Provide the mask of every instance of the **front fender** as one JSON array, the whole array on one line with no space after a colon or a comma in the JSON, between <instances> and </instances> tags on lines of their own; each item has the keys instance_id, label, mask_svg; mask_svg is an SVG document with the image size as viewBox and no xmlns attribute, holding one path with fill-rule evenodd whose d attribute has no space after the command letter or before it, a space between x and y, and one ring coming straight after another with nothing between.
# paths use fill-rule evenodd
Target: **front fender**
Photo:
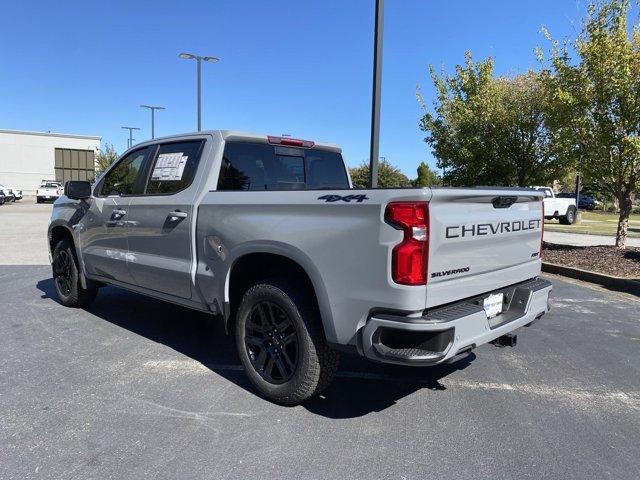
<instances>
[{"instance_id":1,"label":"front fender","mask_svg":"<svg viewBox=\"0 0 640 480\"><path fill-rule=\"evenodd\" d=\"M64 229L66 235L72 240L80 268L81 272L80 278L82 287L87 289L87 281L85 275L86 270L81 252L80 238L76 230L82 226L81 221L88 209L88 205L85 202L72 200L62 196L54 204L52 215L48 228L47 236L50 262L52 258L53 249L52 240L54 237L54 231L59 228Z\"/></svg>"}]
</instances>

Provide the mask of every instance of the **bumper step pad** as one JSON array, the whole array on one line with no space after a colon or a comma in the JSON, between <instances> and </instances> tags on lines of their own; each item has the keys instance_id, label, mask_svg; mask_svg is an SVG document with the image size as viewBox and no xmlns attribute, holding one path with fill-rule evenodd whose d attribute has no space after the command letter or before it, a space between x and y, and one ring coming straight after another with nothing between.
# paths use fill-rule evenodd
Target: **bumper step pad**
<instances>
[{"instance_id":1,"label":"bumper step pad","mask_svg":"<svg viewBox=\"0 0 640 480\"><path fill-rule=\"evenodd\" d=\"M393 349L385 348L385 352L381 352L386 358L390 358L398 360L414 361L418 360L425 361L431 360L432 361L437 361L446 355L442 352L433 352L416 348L399 348ZM381 345L376 345L376 349L380 350Z\"/></svg>"}]
</instances>

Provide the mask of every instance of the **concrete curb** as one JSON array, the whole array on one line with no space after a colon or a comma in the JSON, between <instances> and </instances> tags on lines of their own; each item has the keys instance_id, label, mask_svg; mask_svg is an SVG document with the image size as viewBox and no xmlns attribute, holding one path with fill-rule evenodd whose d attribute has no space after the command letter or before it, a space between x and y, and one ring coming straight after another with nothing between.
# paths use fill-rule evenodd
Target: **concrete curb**
<instances>
[{"instance_id":1,"label":"concrete curb","mask_svg":"<svg viewBox=\"0 0 640 480\"><path fill-rule=\"evenodd\" d=\"M636 280L617 277L607 275L571 267L563 266L546 262L542 262L542 271L544 272L556 274L601 285L612 290L628 293L640 296L640 281Z\"/></svg>"},{"instance_id":2,"label":"concrete curb","mask_svg":"<svg viewBox=\"0 0 640 480\"><path fill-rule=\"evenodd\" d=\"M611 234L612 233L585 232L578 232L562 229L557 229L553 227L549 228L549 224L545 224L545 231L556 233L562 233L574 235L589 235L594 236L611 237L615 242L615 233ZM628 232L627 237L630 238L640 238L640 235L633 233L630 236Z\"/></svg>"}]
</instances>

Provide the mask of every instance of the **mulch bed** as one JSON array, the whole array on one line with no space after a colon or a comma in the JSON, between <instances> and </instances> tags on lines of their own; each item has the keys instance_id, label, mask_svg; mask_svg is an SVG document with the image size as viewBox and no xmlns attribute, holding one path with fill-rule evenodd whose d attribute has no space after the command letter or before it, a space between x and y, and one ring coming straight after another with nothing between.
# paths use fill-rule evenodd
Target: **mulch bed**
<instances>
[{"instance_id":1,"label":"mulch bed","mask_svg":"<svg viewBox=\"0 0 640 480\"><path fill-rule=\"evenodd\" d=\"M544 242L542 259L547 262L618 277L640 279L640 247L628 247L624 250L620 250L612 246L596 246L582 247L556 244Z\"/></svg>"}]
</instances>

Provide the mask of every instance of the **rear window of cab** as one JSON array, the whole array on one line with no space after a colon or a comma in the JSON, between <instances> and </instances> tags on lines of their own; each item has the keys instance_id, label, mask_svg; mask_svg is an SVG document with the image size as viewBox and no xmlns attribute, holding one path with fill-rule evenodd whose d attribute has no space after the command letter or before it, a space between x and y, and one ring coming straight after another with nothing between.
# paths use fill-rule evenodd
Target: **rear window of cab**
<instances>
[{"instance_id":1,"label":"rear window of cab","mask_svg":"<svg viewBox=\"0 0 640 480\"><path fill-rule=\"evenodd\" d=\"M226 143L219 177L217 190L281 191L292 190L349 189L349 183L342 156L336 152L314 148L295 148L255 142L238 142Z\"/></svg>"}]
</instances>

